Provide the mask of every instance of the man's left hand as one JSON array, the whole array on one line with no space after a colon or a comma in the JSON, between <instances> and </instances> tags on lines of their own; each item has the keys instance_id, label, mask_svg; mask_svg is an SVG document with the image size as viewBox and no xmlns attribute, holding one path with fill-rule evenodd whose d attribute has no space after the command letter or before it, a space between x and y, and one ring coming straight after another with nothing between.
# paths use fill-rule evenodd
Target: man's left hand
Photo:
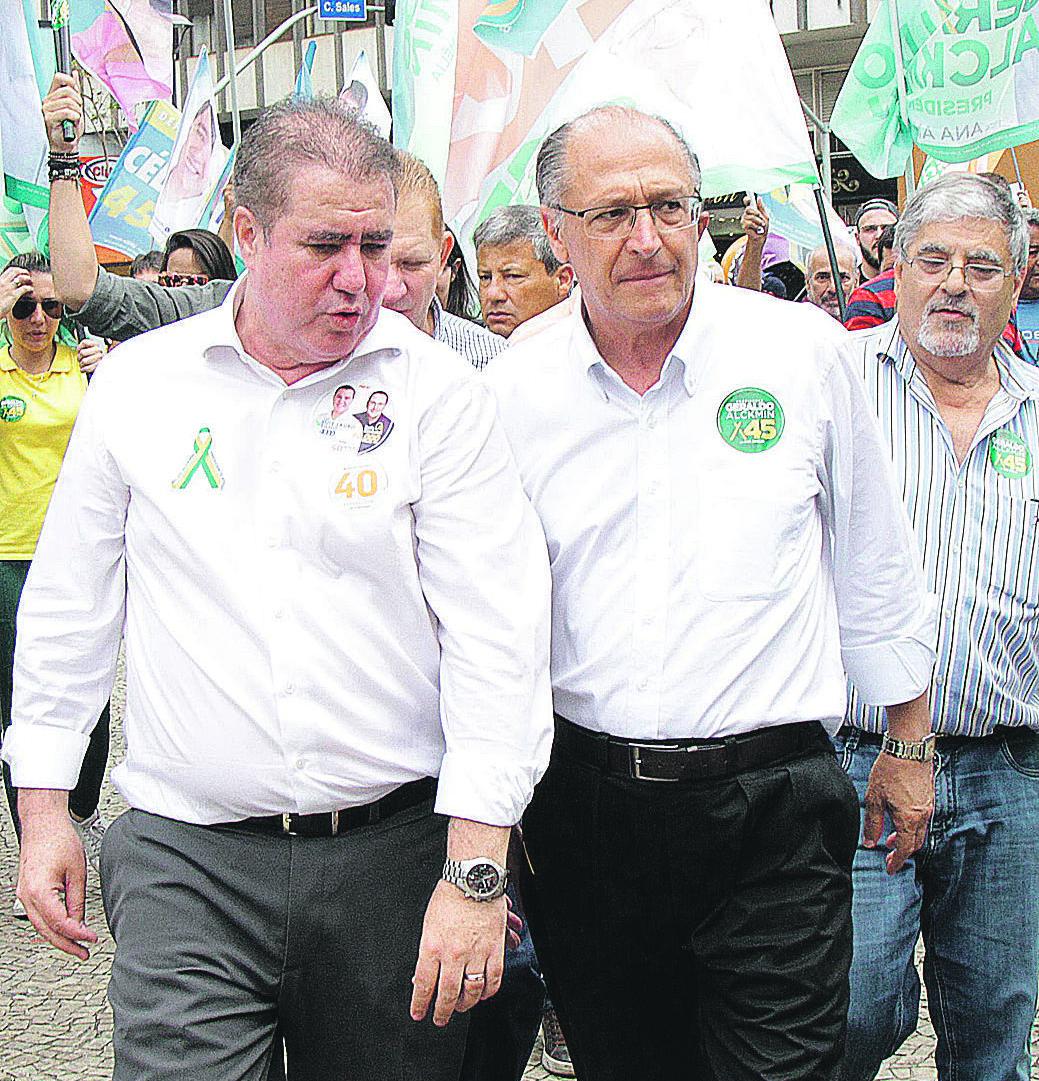
<instances>
[{"instance_id":1,"label":"man's left hand","mask_svg":"<svg viewBox=\"0 0 1039 1081\"><path fill-rule=\"evenodd\" d=\"M494 995L499 988L502 976L507 907L505 897L490 902L470 901L452 884L441 880L435 888L427 908L413 982L414 988L410 1010L412 1018L417 1021L424 1019L436 993L432 1022L439 1027L446 1026L454 1012L465 1013L480 1001ZM467 975L484 979L464 979Z\"/></svg>"},{"instance_id":2,"label":"man's left hand","mask_svg":"<svg viewBox=\"0 0 1039 1081\"><path fill-rule=\"evenodd\" d=\"M886 811L895 829L884 841L890 850L885 858L888 874L894 874L902 868L911 855L923 845L934 806L934 784L932 763L898 759L881 752L872 768L865 797L865 814L863 841L866 848L875 848L880 841Z\"/></svg>"}]
</instances>

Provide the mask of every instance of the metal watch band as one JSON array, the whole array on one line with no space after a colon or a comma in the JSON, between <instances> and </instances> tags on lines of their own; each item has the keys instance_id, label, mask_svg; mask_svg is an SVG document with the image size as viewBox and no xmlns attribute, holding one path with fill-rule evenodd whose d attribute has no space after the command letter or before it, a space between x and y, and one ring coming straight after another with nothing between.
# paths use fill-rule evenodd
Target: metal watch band
<instances>
[{"instance_id":1,"label":"metal watch band","mask_svg":"<svg viewBox=\"0 0 1039 1081\"><path fill-rule=\"evenodd\" d=\"M932 761L936 736L932 732L919 741L902 741L884 732L881 751L897 759L921 762Z\"/></svg>"},{"instance_id":2,"label":"metal watch band","mask_svg":"<svg viewBox=\"0 0 1039 1081\"><path fill-rule=\"evenodd\" d=\"M459 889L466 897L475 901L492 901L502 896L505 892L508 876L506 869L488 857L479 857L462 861L446 859L441 878ZM494 885L488 885L489 880L494 880Z\"/></svg>"}]
</instances>

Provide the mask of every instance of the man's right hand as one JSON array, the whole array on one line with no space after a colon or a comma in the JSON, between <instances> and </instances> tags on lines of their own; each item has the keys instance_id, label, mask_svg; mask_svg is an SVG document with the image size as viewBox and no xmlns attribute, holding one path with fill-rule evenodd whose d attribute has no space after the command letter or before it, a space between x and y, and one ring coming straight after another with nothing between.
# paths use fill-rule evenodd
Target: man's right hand
<instances>
[{"instance_id":1,"label":"man's right hand","mask_svg":"<svg viewBox=\"0 0 1039 1081\"><path fill-rule=\"evenodd\" d=\"M54 75L50 89L42 104L43 115L51 151L57 153L76 153L83 128L83 101L75 76L59 72ZM75 128L76 136L74 142L66 142L62 132L62 123L65 119L72 121Z\"/></svg>"},{"instance_id":2,"label":"man's right hand","mask_svg":"<svg viewBox=\"0 0 1039 1081\"><path fill-rule=\"evenodd\" d=\"M769 233L769 217L763 201L757 197L755 201L756 205L752 205L750 197L744 195L744 202L745 208L741 216L740 223L741 228L747 237L747 244L756 246L763 247Z\"/></svg>"},{"instance_id":3,"label":"man's right hand","mask_svg":"<svg viewBox=\"0 0 1039 1081\"><path fill-rule=\"evenodd\" d=\"M67 809L67 793L44 790L20 789L18 802L22 827L21 850L17 895L25 907L28 917L41 936L58 949L81 960L86 960L90 953L81 943L97 943L97 935L85 925L86 858L83 847L72 826Z\"/></svg>"}]
</instances>

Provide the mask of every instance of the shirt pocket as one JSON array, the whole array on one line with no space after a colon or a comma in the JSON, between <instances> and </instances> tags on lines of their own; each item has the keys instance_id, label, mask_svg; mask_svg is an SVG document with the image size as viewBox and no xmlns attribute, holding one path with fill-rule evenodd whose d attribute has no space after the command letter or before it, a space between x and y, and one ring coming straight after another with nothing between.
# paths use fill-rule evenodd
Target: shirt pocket
<instances>
[{"instance_id":1,"label":"shirt pocket","mask_svg":"<svg viewBox=\"0 0 1039 1081\"><path fill-rule=\"evenodd\" d=\"M773 494L740 492L724 475L704 475L699 482L699 531L696 549L696 565L700 590L707 599L719 601L752 600L773 597L789 588L797 567L798 554L803 546L796 542L805 525L811 504L801 504L792 498L782 499Z\"/></svg>"}]
</instances>

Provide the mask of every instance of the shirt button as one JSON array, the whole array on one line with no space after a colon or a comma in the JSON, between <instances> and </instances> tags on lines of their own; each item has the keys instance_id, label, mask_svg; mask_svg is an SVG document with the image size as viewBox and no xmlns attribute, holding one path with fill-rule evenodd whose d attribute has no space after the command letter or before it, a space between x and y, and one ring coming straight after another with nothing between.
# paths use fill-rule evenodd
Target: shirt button
<instances>
[{"instance_id":1,"label":"shirt button","mask_svg":"<svg viewBox=\"0 0 1039 1081\"><path fill-rule=\"evenodd\" d=\"M659 482L654 482L649 485L648 490L649 495L655 495L659 493L660 487Z\"/></svg>"},{"instance_id":2,"label":"shirt button","mask_svg":"<svg viewBox=\"0 0 1039 1081\"><path fill-rule=\"evenodd\" d=\"M287 683L284 688L284 695L290 696L294 694L295 688L293 683Z\"/></svg>"},{"instance_id":3,"label":"shirt button","mask_svg":"<svg viewBox=\"0 0 1039 1081\"><path fill-rule=\"evenodd\" d=\"M283 608L278 608L273 613L275 620L283 620L285 612Z\"/></svg>"},{"instance_id":4,"label":"shirt button","mask_svg":"<svg viewBox=\"0 0 1039 1081\"><path fill-rule=\"evenodd\" d=\"M655 418L651 417L646 420L646 427L651 430L655 429L657 425L657 422Z\"/></svg>"},{"instance_id":5,"label":"shirt button","mask_svg":"<svg viewBox=\"0 0 1039 1081\"><path fill-rule=\"evenodd\" d=\"M266 544L268 548L275 548L277 545L277 540L275 536L271 535L266 538Z\"/></svg>"},{"instance_id":6,"label":"shirt button","mask_svg":"<svg viewBox=\"0 0 1039 1081\"><path fill-rule=\"evenodd\" d=\"M273 461L270 467L272 472L276 473L280 471L281 467L280 461Z\"/></svg>"},{"instance_id":7,"label":"shirt button","mask_svg":"<svg viewBox=\"0 0 1039 1081\"><path fill-rule=\"evenodd\" d=\"M637 686L637 690L642 691L646 691L649 686L649 679L643 679L638 682Z\"/></svg>"},{"instance_id":8,"label":"shirt button","mask_svg":"<svg viewBox=\"0 0 1039 1081\"><path fill-rule=\"evenodd\" d=\"M303 758L298 758L295 762L295 768L300 770L304 769L305 763Z\"/></svg>"}]
</instances>

